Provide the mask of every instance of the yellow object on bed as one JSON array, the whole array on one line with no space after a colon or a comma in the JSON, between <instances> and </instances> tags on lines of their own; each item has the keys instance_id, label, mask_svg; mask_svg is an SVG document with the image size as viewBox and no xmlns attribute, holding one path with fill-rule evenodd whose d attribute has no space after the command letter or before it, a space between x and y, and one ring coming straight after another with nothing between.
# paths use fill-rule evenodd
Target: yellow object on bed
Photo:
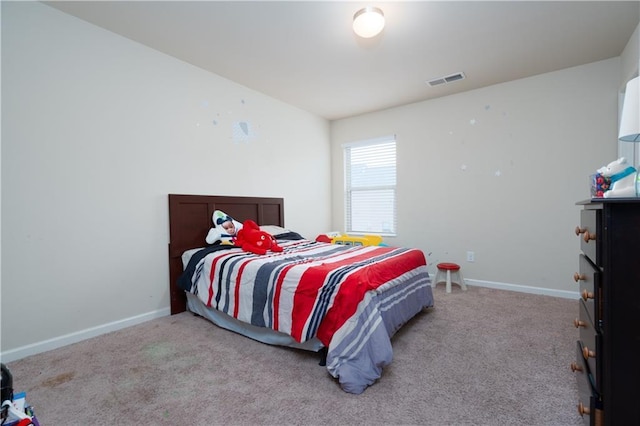
<instances>
[{"instance_id":1,"label":"yellow object on bed","mask_svg":"<svg viewBox=\"0 0 640 426\"><path fill-rule=\"evenodd\" d=\"M360 236L342 235L337 236L332 239L332 244L336 244L358 246L375 246L382 245L382 237L378 235L366 235Z\"/></svg>"}]
</instances>

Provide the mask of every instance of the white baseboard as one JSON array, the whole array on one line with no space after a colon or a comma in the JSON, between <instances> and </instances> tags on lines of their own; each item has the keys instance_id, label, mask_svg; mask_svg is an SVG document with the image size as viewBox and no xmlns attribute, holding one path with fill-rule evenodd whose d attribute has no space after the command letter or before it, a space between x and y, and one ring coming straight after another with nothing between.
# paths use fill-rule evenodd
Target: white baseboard
<instances>
[{"instance_id":1,"label":"white baseboard","mask_svg":"<svg viewBox=\"0 0 640 426\"><path fill-rule=\"evenodd\" d=\"M465 277L465 284L475 286L505 290L520 292L534 294L546 295L556 297L571 299L579 299L580 295L578 291L568 291L551 289L505 283L488 281L469 279Z\"/></svg>"},{"instance_id":2,"label":"white baseboard","mask_svg":"<svg viewBox=\"0 0 640 426\"><path fill-rule=\"evenodd\" d=\"M170 315L170 308L165 308L132 317L83 330L54 338L10 350L0 353L0 358L3 363L11 362L29 356L55 349L75 343L104 334L146 322L150 320Z\"/></svg>"}]
</instances>

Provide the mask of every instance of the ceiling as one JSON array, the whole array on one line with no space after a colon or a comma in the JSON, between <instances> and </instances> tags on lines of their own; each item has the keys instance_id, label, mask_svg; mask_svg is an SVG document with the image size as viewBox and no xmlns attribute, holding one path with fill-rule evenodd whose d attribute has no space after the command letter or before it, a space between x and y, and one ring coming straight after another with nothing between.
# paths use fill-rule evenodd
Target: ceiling
<instances>
[{"instance_id":1,"label":"ceiling","mask_svg":"<svg viewBox=\"0 0 640 426\"><path fill-rule=\"evenodd\" d=\"M338 119L456 93L619 56L640 21L640 1L544 1L534 2L512 1L401 1L379 2L311 1L53 1L48 5L206 70L330 120ZM351 31L352 17L360 7L375 5L384 11L386 22L384 32L372 39L360 39ZM426 81L463 71L467 78L432 88Z\"/></svg>"}]
</instances>

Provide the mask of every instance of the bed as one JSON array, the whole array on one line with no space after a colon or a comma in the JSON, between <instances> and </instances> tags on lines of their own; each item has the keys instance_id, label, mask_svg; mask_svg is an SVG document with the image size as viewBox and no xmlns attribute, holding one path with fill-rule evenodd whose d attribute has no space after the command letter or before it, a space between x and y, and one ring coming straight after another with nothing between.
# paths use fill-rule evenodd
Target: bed
<instances>
[{"instance_id":1,"label":"bed","mask_svg":"<svg viewBox=\"0 0 640 426\"><path fill-rule=\"evenodd\" d=\"M169 256L171 313L176 314L188 310L224 328L265 343L319 352L322 364L346 392L359 394L381 377L383 368L392 361L391 338L399 328L421 311L434 305L424 254L416 249L374 246L360 247L331 244L310 240L284 227L284 203L283 198L214 196L169 194ZM250 219L272 232L283 251L257 255L229 245L207 245L204 239L212 226L212 215L217 209L241 222Z\"/></svg>"}]
</instances>

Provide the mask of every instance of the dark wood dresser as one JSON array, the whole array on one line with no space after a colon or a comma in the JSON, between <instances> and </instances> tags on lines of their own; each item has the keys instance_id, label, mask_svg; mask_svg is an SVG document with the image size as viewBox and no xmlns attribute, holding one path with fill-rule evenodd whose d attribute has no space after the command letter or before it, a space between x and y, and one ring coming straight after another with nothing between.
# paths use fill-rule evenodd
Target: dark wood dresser
<instances>
[{"instance_id":1,"label":"dark wood dresser","mask_svg":"<svg viewBox=\"0 0 640 426\"><path fill-rule=\"evenodd\" d=\"M579 272L575 273L574 279L580 286L580 298L577 318L573 323L579 330L579 339L576 345L576 358L571 367L577 376L579 392L578 409L587 425L640 425L640 198L618 198L614 199L594 199L576 203L582 206L580 224L575 231L580 238Z\"/></svg>"}]
</instances>

